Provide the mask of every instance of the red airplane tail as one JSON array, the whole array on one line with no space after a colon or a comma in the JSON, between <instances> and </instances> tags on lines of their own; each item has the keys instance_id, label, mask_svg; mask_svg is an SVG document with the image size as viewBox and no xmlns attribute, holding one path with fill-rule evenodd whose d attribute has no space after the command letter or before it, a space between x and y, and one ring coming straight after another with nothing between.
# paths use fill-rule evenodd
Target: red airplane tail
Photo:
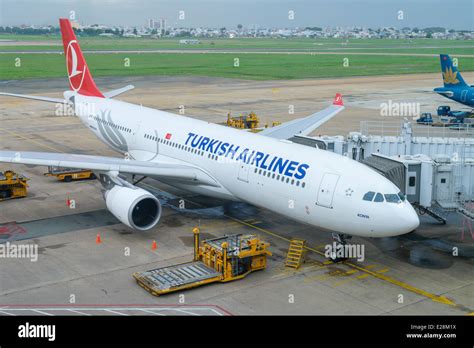
<instances>
[{"instance_id":1,"label":"red airplane tail","mask_svg":"<svg viewBox=\"0 0 474 348\"><path fill-rule=\"evenodd\" d=\"M66 64L69 82L72 90L82 95L89 96L100 97L104 98L104 96L97 87L93 79L73 30L70 21L64 18L60 18L60 28L62 36L65 58L66 56Z\"/></svg>"}]
</instances>

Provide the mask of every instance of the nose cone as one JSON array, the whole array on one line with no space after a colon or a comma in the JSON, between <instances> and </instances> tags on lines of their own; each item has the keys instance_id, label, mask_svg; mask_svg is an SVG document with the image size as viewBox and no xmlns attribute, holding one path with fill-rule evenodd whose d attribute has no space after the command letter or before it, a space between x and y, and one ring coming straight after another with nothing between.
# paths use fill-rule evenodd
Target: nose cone
<instances>
[{"instance_id":1,"label":"nose cone","mask_svg":"<svg viewBox=\"0 0 474 348\"><path fill-rule=\"evenodd\" d=\"M410 203L406 202L406 205L403 210L403 214L401 217L401 223L404 233L408 233L416 229L420 224L419 218L416 212Z\"/></svg>"}]
</instances>

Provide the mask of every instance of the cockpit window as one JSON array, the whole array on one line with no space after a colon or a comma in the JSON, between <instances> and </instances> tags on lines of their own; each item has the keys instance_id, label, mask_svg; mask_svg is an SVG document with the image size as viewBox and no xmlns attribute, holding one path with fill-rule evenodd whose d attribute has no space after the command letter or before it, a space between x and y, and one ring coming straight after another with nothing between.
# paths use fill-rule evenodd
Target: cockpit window
<instances>
[{"instance_id":1,"label":"cockpit window","mask_svg":"<svg viewBox=\"0 0 474 348\"><path fill-rule=\"evenodd\" d=\"M368 201L372 201L375 194L375 192L370 191L368 192L363 196L363 200Z\"/></svg>"},{"instance_id":2,"label":"cockpit window","mask_svg":"<svg viewBox=\"0 0 474 348\"><path fill-rule=\"evenodd\" d=\"M387 202L392 203L400 203L401 201L398 195L399 194L386 194L384 195Z\"/></svg>"},{"instance_id":3,"label":"cockpit window","mask_svg":"<svg viewBox=\"0 0 474 348\"><path fill-rule=\"evenodd\" d=\"M374 202L383 202L384 200L383 195L381 193L377 193L375 197Z\"/></svg>"},{"instance_id":4,"label":"cockpit window","mask_svg":"<svg viewBox=\"0 0 474 348\"><path fill-rule=\"evenodd\" d=\"M405 201L406 197L405 196L402 192L399 192L398 195L401 201Z\"/></svg>"}]
</instances>

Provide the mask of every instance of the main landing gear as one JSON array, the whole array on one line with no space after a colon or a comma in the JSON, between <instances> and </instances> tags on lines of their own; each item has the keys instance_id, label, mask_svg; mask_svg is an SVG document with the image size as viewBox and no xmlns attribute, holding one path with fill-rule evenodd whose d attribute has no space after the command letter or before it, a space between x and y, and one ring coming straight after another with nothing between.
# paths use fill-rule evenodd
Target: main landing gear
<instances>
[{"instance_id":1,"label":"main landing gear","mask_svg":"<svg viewBox=\"0 0 474 348\"><path fill-rule=\"evenodd\" d=\"M332 232L333 242L333 246L330 254L329 255L329 260L333 262L334 263L338 263L344 261L348 259L345 255L345 245L347 244L347 240L351 239L352 237L353 236L343 234L333 233Z\"/></svg>"}]
</instances>

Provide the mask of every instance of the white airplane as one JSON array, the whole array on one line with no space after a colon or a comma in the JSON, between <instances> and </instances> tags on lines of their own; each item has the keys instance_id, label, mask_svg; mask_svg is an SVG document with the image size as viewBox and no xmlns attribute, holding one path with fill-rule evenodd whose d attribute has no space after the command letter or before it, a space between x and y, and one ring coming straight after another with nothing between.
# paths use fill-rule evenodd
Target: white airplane
<instances>
[{"instance_id":1,"label":"white airplane","mask_svg":"<svg viewBox=\"0 0 474 348\"><path fill-rule=\"evenodd\" d=\"M294 143L287 140L296 134L306 135L344 109L341 95L337 94L332 106L307 117L291 121L255 134L191 118L110 99L134 87L129 86L102 94L94 82L68 19L59 19L71 91L64 92L64 99L6 93L0 94L57 103L69 103L83 123L103 142L124 156L120 158L60 153L0 151L0 162L91 169L97 173L105 190L104 198L109 211L124 224L138 231L150 230L159 222L161 214L160 202L155 196L125 180L121 174L133 174L151 178L190 192L233 201L245 202L277 213L299 222L331 231L338 243L345 243L346 236L382 237L395 236L413 231L420 224L416 212L397 187L383 176L368 167L349 158L331 152Z\"/></svg>"}]
</instances>

